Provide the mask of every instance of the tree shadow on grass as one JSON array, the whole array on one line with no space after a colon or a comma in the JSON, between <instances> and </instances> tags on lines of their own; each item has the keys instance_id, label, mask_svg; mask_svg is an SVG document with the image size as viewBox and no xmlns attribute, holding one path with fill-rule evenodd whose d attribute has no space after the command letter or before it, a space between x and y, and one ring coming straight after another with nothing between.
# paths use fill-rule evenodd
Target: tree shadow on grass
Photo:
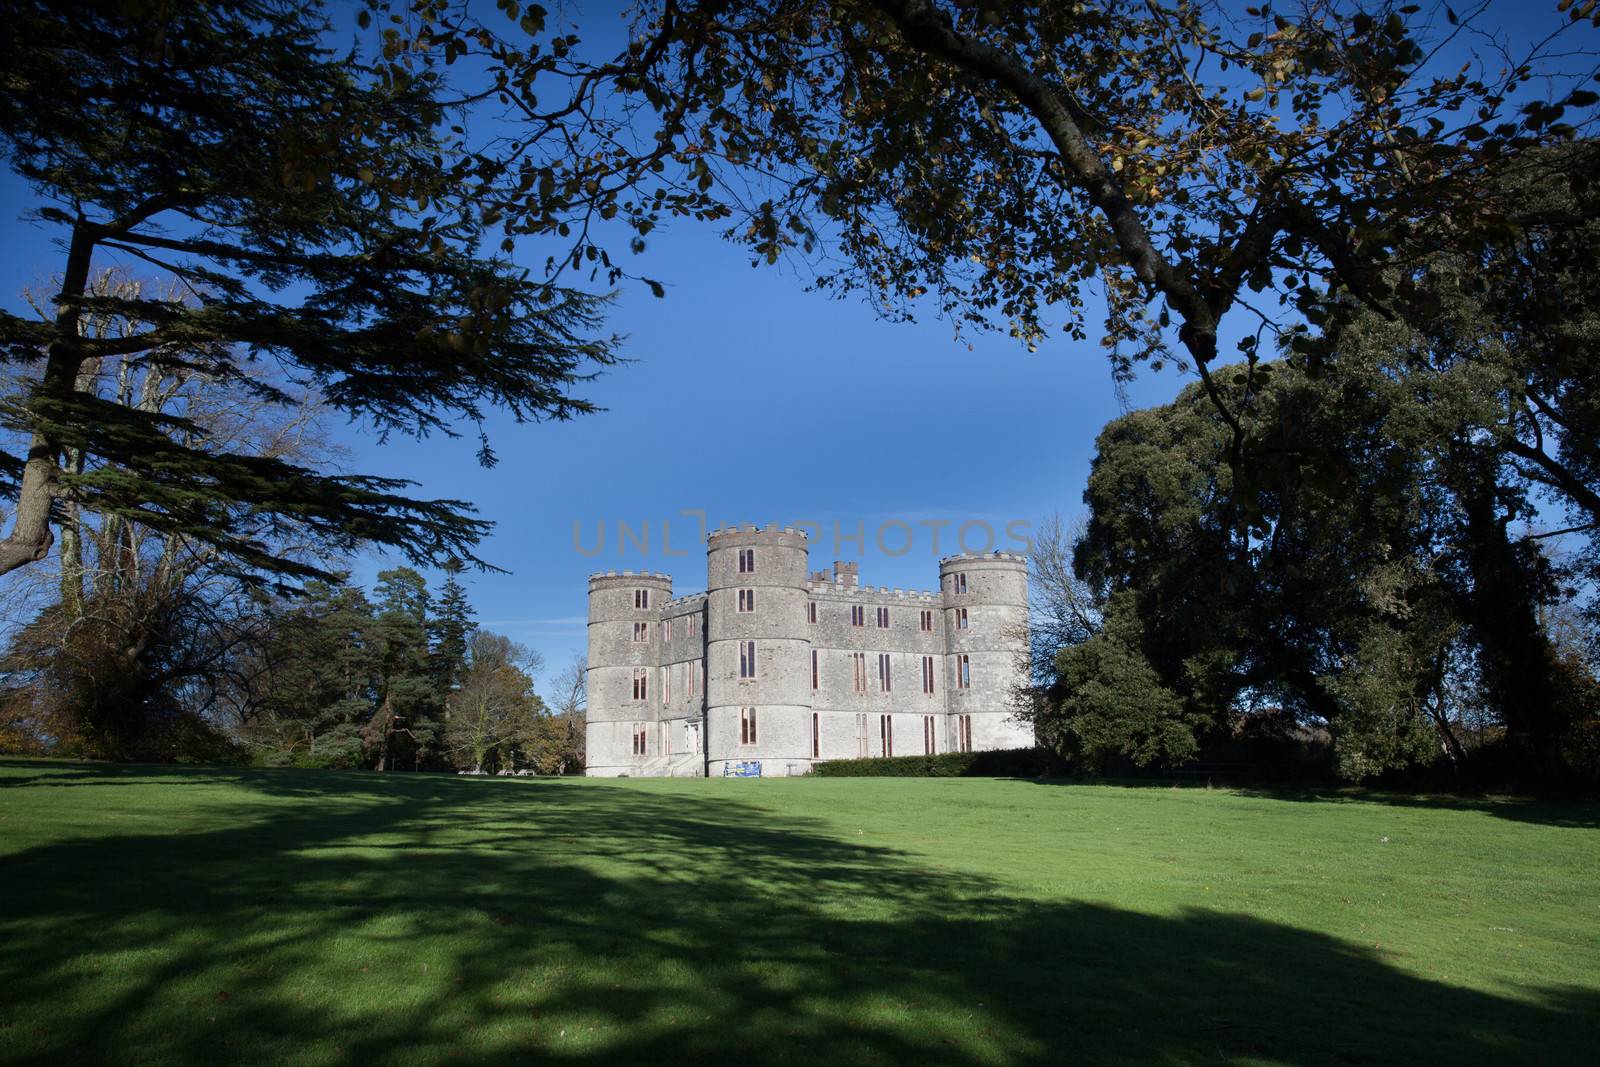
<instances>
[{"instance_id":1,"label":"tree shadow on grass","mask_svg":"<svg viewBox=\"0 0 1600 1067\"><path fill-rule=\"evenodd\" d=\"M557 781L485 782L358 775L171 771L170 779L229 783L250 790L236 807L206 806L207 831L110 836L41 846L10 857L5 874L0 1059L122 1063L632 1062L963 1063L1577 1063L1588 1054L1600 997L1590 990L1530 990L1520 999L1467 990L1405 974L1373 951L1299 929L1209 910L1159 917L1087 903L1016 900L1001 883L935 868L911 855L859 844L724 794Z\"/></svg>"},{"instance_id":2,"label":"tree shadow on grass","mask_svg":"<svg viewBox=\"0 0 1600 1067\"><path fill-rule=\"evenodd\" d=\"M162 764L143 765L123 763L72 761L60 759L26 758L6 756L1 765L8 772L0 775L0 789L41 786L56 787L91 785L124 785L134 780L156 778L174 782L199 784L213 779L211 775L233 773L229 768L196 768ZM18 768L36 773L16 774ZM203 773L208 777L196 777Z\"/></svg>"},{"instance_id":3,"label":"tree shadow on grass","mask_svg":"<svg viewBox=\"0 0 1600 1067\"><path fill-rule=\"evenodd\" d=\"M1341 788L1257 788L1239 789L1244 795L1297 802L1337 803L1350 801L1380 804L1405 808L1476 812L1526 824L1575 829L1600 829L1600 803L1579 801L1552 801L1528 797L1504 796L1477 796L1435 793L1409 793L1383 789Z\"/></svg>"},{"instance_id":4,"label":"tree shadow on grass","mask_svg":"<svg viewBox=\"0 0 1600 1067\"><path fill-rule=\"evenodd\" d=\"M1265 799L1306 803L1366 802L1408 808L1479 812L1501 818L1530 824L1579 829L1600 829L1600 800L1556 800L1504 795L1479 795L1426 792L1403 792L1390 789L1290 784L1270 785L1230 782L1211 783L1189 779L1129 778L1086 779L1056 778L1014 779L1044 785L1081 787L1099 785L1148 790L1216 790Z\"/></svg>"}]
</instances>

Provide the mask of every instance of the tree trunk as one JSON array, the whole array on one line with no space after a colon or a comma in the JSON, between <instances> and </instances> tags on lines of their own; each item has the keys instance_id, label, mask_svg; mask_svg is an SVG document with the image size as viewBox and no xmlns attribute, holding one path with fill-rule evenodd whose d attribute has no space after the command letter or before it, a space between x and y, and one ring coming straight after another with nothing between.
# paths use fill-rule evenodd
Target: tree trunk
<instances>
[{"instance_id":1,"label":"tree trunk","mask_svg":"<svg viewBox=\"0 0 1600 1067\"><path fill-rule=\"evenodd\" d=\"M1549 639L1539 624L1537 574L1530 559L1513 544L1507 533L1508 516L1499 515L1493 479L1486 475L1461 494L1466 520L1465 560L1472 584L1464 608L1478 642L1484 691L1506 727L1507 740L1527 771L1545 783L1564 779L1566 767L1559 751L1564 695L1554 672L1555 658Z\"/></svg>"},{"instance_id":2,"label":"tree trunk","mask_svg":"<svg viewBox=\"0 0 1600 1067\"><path fill-rule=\"evenodd\" d=\"M54 542L51 521L52 505L58 491L58 461L61 451L56 441L41 431L32 433L11 532L0 544L0 575L46 558ZM83 357L78 341L81 313L80 300L85 295L93 250L100 231L81 219L73 230L62 286L57 297L56 338L49 346L45 369L38 393L41 398L56 401L69 400L74 392Z\"/></svg>"}]
</instances>

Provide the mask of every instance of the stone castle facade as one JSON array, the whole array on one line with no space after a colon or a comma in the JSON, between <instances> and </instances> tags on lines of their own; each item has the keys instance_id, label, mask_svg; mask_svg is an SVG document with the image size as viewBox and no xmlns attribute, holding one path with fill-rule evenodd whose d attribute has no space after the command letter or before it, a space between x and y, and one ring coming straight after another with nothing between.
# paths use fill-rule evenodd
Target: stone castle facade
<instances>
[{"instance_id":1,"label":"stone castle facade","mask_svg":"<svg viewBox=\"0 0 1600 1067\"><path fill-rule=\"evenodd\" d=\"M719 529L707 537L707 591L673 599L671 577L660 573L606 572L589 581L587 705L587 773L592 776L795 775L823 760L1030 746L1031 728L1014 720L1012 700L1026 665L1027 574L1025 557L1000 553L943 558L937 593L860 586L857 563L836 563L831 570L811 573L804 530L751 527Z\"/></svg>"}]
</instances>

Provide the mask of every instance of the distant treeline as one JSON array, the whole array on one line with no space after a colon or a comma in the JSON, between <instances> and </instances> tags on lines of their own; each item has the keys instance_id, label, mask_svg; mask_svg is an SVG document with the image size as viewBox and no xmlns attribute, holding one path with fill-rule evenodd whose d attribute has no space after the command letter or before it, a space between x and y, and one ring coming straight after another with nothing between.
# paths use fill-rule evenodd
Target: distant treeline
<instances>
[{"instance_id":1,"label":"distant treeline","mask_svg":"<svg viewBox=\"0 0 1600 1067\"><path fill-rule=\"evenodd\" d=\"M582 664L571 665L556 679L552 706L534 690L541 659L508 639L477 628L463 586L451 571L436 593L409 567L382 571L371 596L354 585L313 582L291 598L227 580L211 567L162 567L159 541L134 552L93 554L82 595L50 603L14 635L0 666L0 751L142 761L229 762L386 770L530 770L547 774L581 773L583 762Z\"/></svg>"}]
</instances>

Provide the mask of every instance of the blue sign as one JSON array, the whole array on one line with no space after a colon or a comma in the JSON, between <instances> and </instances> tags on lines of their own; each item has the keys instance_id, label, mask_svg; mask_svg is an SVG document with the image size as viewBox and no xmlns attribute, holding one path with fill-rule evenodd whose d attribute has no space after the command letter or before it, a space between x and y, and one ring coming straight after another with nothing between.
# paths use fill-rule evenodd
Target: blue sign
<instances>
[{"instance_id":1,"label":"blue sign","mask_svg":"<svg viewBox=\"0 0 1600 1067\"><path fill-rule=\"evenodd\" d=\"M760 761L735 761L724 764L724 777L762 777L762 765Z\"/></svg>"}]
</instances>

